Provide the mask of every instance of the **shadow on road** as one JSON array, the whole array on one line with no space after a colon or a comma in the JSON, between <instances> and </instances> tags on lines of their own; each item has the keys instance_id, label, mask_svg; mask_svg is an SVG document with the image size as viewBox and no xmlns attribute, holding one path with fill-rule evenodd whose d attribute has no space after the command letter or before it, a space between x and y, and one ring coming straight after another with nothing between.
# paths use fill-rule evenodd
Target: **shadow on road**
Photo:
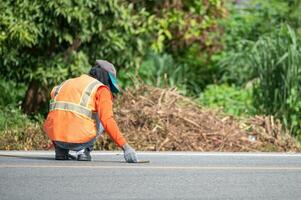
<instances>
[{"instance_id":1,"label":"shadow on road","mask_svg":"<svg viewBox=\"0 0 301 200\"><path fill-rule=\"evenodd\" d=\"M54 160L54 158L48 157L37 157L27 156L13 155L8 155L0 154L0 157L6 157L15 158L26 159L41 160Z\"/></svg>"},{"instance_id":2,"label":"shadow on road","mask_svg":"<svg viewBox=\"0 0 301 200\"><path fill-rule=\"evenodd\" d=\"M15 158L23 159L38 160L50 160L57 161L52 157L43 157L37 156L39 157L30 156L14 155L0 154L0 157L4 157ZM94 162L109 163L127 163L124 161L115 161L99 160L93 160L90 162ZM77 161L73 159L68 159L70 160L63 160L65 161L59 160L58 161L58 162L62 162L66 161L68 162L73 161ZM83 161L78 161L81 162Z\"/></svg>"}]
</instances>

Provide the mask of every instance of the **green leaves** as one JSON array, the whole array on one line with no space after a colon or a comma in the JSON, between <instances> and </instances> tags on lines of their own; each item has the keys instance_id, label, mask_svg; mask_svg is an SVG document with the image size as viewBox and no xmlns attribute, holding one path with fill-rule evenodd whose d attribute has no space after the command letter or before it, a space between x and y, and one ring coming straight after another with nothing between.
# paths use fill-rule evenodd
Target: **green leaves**
<instances>
[{"instance_id":1,"label":"green leaves","mask_svg":"<svg viewBox=\"0 0 301 200\"><path fill-rule=\"evenodd\" d=\"M295 10L300 8L300 1L271 0L271 1L250 0L233 6L228 3L230 10L230 16L223 21L224 26L227 33L225 38L226 50L217 58L223 61L218 63L222 65L223 81L234 83L241 85L252 85L254 88L254 102L258 113L263 114L273 115L281 119L284 124L293 134L298 135L301 129L300 122L301 116L299 111L299 104L300 98L295 95L301 92L300 87L301 79L300 68L301 64L300 37L300 32L297 31L300 26L300 11L297 16Z\"/></svg>"},{"instance_id":2,"label":"green leaves","mask_svg":"<svg viewBox=\"0 0 301 200\"><path fill-rule=\"evenodd\" d=\"M85 69L94 64L95 60L100 58L110 60L119 69L124 68L126 72L128 68L138 69L144 56L149 52L154 51L160 52L167 51L180 63L179 65L184 66L178 56L193 46L193 42L200 42L199 51L215 45L214 38L207 31L215 32L216 20L222 16L214 14L222 10L221 0L210 1L206 3L195 1L181 1L181 5L176 7L171 4L165 6L164 2L142 2L143 6L138 2L114 0L102 0L82 1L66 0L48 1L36 0L30 1L26 0L22 1L3 0L3 4L0 5L0 25L1 29L0 38L0 56L4 59L0 60L1 72L11 79L26 83L33 79L48 87L71 76L75 76L83 72L83 64ZM174 77L173 73L167 76ZM172 71L182 71L180 70L168 70ZM198 51L194 56L198 56Z\"/></svg>"},{"instance_id":3,"label":"green leaves","mask_svg":"<svg viewBox=\"0 0 301 200\"><path fill-rule=\"evenodd\" d=\"M201 1L180 1L176 7L171 4L160 5L160 2L157 6L159 18L155 18L152 28L154 31L156 39L152 45L153 50L159 53L164 51L171 52L174 54L181 54L185 49L189 48L196 43L198 43L207 50L214 46L218 43L218 38L215 32L220 32L217 28L217 20L223 16L224 9L221 5L222 0L217 0L213 1L209 1L205 3ZM215 13L221 13L220 15Z\"/></svg>"},{"instance_id":4,"label":"green leaves","mask_svg":"<svg viewBox=\"0 0 301 200\"><path fill-rule=\"evenodd\" d=\"M0 69L2 74L6 74L8 78L14 79L23 82L27 82L32 79L38 80L45 85L54 85L56 81L60 81L69 77L78 75L83 72L95 62L95 60L100 58L109 60L117 66L127 67L132 66L137 62L137 58L141 57L144 53L143 48L146 42L139 38L146 34L147 27L143 24L143 18L147 15L143 11L139 14L134 14L132 5L127 3L115 0L111 1L102 1L98 0L90 1L77 1L69 0L47 1L38 0L30 1L18 1L4 0L0 7L0 25L1 29L0 36L0 55L2 59L0 61Z\"/></svg>"},{"instance_id":5,"label":"green leaves","mask_svg":"<svg viewBox=\"0 0 301 200\"><path fill-rule=\"evenodd\" d=\"M202 105L212 108L217 108L221 109L226 113L236 116L247 115L251 115L255 113L255 108L253 107L253 103L252 88L240 88L235 86L231 86L224 84L220 85L208 85L198 100Z\"/></svg>"},{"instance_id":6,"label":"green leaves","mask_svg":"<svg viewBox=\"0 0 301 200\"><path fill-rule=\"evenodd\" d=\"M2 0L0 7L0 72L5 75L5 79L9 79L29 85L32 80L43 88L50 88L65 79L77 76L88 71L89 67L94 64L96 59L106 59L113 63L122 74L123 81L131 76L137 75L143 59L150 52L156 51L158 55L151 59L155 62L148 67L155 69L155 74L144 67L142 74L158 86L179 86L186 89L189 85L190 89L198 92L205 84L200 85L199 82L208 82L202 78L208 75L199 74L206 71L205 60L218 49L219 36L217 26L217 19L221 18L223 11L222 0L206 1L179 1L177 6L170 2L106 0L54 0ZM190 80L188 80L186 73L189 73ZM151 74L156 76L154 82Z\"/></svg>"},{"instance_id":7,"label":"green leaves","mask_svg":"<svg viewBox=\"0 0 301 200\"><path fill-rule=\"evenodd\" d=\"M254 97L256 100L256 105L259 112L266 114L274 115L283 120L287 128L288 128L295 134L301 130L300 121L301 117L300 112L301 98L297 94L301 94L301 48L300 50L301 41L297 39L294 31L288 26L283 26L276 32L262 37L253 45L253 49L244 53L249 55L251 65L251 62L257 74L258 80L255 85L254 92Z\"/></svg>"}]
</instances>

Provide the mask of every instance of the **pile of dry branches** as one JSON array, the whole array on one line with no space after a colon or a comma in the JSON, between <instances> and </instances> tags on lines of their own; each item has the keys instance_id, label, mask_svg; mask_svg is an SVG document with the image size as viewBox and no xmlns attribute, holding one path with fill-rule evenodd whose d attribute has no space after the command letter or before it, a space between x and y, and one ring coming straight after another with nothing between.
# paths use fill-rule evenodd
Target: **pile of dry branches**
<instances>
[{"instance_id":1,"label":"pile of dry branches","mask_svg":"<svg viewBox=\"0 0 301 200\"><path fill-rule=\"evenodd\" d=\"M237 119L231 116L224 115L221 112L203 109L191 100L182 96L174 89L165 89L153 88L149 86L142 86L131 91L127 90L117 101L115 107L115 117L121 130L131 145L138 150L163 151L230 151L234 152L241 151L300 151L297 141L284 132L279 121L275 120L273 117L257 116L247 120ZM106 135L96 146L107 149L113 149L114 145L109 141Z\"/></svg>"}]
</instances>

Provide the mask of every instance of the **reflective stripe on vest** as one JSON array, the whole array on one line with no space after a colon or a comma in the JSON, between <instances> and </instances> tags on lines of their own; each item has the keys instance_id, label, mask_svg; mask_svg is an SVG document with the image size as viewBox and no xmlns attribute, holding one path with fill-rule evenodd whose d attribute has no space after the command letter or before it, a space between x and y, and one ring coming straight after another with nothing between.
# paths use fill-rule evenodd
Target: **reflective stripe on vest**
<instances>
[{"instance_id":1,"label":"reflective stripe on vest","mask_svg":"<svg viewBox=\"0 0 301 200\"><path fill-rule=\"evenodd\" d=\"M50 111L57 110L61 110L73 112L84 116L89 118L93 120L95 120L97 115L97 113L90 110L89 109L79 105L71 103L61 101L58 101L50 103Z\"/></svg>"},{"instance_id":2,"label":"reflective stripe on vest","mask_svg":"<svg viewBox=\"0 0 301 200\"><path fill-rule=\"evenodd\" d=\"M102 83L96 80L88 84L82 93L81 99L79 104L72 103L63 101L54 101L50 103L50 106L49 111L56 110L61 110L73 112L87 117L95 121L97 114L88 108L88 104L91 97L92 92L97 88L102 85L104 85ZM54 100L58 94L63 86L68 80L63 82L56 88L54 95Z\"/></svg>"},{"instance_id":3,"label":"reflective stripe on vest","mask_svg":"<svg viewBox=\"0 0 301 200\"><path fill-rule=\"evenodd\" d=\"M54 93L54 100L61 89L63 85L67 82L67 81L68 80L64 81L59 85L57 87Z\"/></svg>"},{"instance_id":4,"label":"reflective stripe on vest","mask_svg":"<svg viewBox=\"0 0 301 200\"><path fill-rule=\"evenodd\" d=\"M92 93L95 87L100 85L102 84L98 81L92 81L84 90L79 104L82 106L87 107L89 101Z\"/></svg>"}]
</instances>

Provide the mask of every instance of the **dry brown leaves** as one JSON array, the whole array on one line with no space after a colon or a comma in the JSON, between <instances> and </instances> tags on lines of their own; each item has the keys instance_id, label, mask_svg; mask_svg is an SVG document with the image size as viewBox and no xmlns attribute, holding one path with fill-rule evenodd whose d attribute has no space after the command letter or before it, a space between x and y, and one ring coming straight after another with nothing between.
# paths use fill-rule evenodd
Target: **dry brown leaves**
<instances>
[{"instance_id":1,"label":"dry brown leaves","mask_svg":"<svg viewBox=\"0 0 301 200\"><path fill-rule=\"evenodd\" d=\"M138 150L163 151L229 151L233 152L244 151L300 151L297 141L284 132L279 121L275 120L273 117L257 116L247 120L240 120L231 116L227 116L217 111L207 110L200 107L189 99L182 96L174 89L165 89L153 88L149 86L142 86L133 91L127 90L117 101L115 107L115 118L121 130L131 145ZM102 149L110 149L114 148L110 142L106 138L96 145L98 146L102 145Z\"/></svg>"},{"instance_id":2,"label":"dry brown leaves","mask_svg":"<svg viewBox=\"0 0 301 200\"><path fill-rule=\"evenodd\" d=\"M23 129L8 129L3 131L0 136L0 149L3 150L39 150L43 149L46 150L52 147L51 142L43 131L40 123L34 123L29 125Z\"/></svg>"}]
</instances>

